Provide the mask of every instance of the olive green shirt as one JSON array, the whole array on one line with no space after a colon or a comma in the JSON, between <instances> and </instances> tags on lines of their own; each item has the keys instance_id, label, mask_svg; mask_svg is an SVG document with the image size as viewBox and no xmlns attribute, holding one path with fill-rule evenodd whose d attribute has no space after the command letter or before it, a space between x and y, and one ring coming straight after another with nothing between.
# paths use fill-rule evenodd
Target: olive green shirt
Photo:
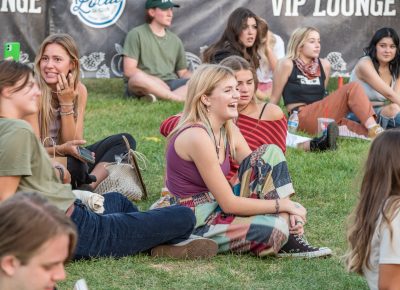
<instances>
[{"instance_id":1,"label":"olive green shirt","mask_svg":"<svg viewBox=\"0 0 400 290\"><path fill-rule=\"evenodd\" d=\"M62 184L56 174L51 164L49 156L42 145L34 134L30 125L25 121L13 119L0 118L0 176L20 176L21 178L17 190L25 192L37 192L41 194L57 207L64 211L74 202L75 198L70 185Z\"/></svg>"},{"instance_id":2,"label":"olive green shirt","mask_svg":"<svg viewBox=\"0 0 400 290\"><path fill-rule=\"evenodd\" d=\"M187 68L186 58L184 48L181 40L175 34L168 30L167 29L164 37L158 37L152 32L150 26L146 23L131 30L126 37L123 50L124 55L134 59L138 62L138 68L146 73L159 78L165 81L168 80L178 79L179 77L176 72Z\"/></svg>"}]
</instances>

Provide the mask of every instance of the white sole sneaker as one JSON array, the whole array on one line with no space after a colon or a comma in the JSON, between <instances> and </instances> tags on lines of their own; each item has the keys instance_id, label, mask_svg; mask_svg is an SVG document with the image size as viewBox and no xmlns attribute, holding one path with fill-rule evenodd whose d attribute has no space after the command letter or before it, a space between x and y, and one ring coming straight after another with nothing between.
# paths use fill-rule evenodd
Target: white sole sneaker
<instances>
[{"instance_id":1,"label":"white sole sneaker","mask_svg":"<svg viewBox=\"0 0 400 290\"><path fill-rule=\"evenodd\" d=\"M216 255L218 251L218 246L216 242L210 239L199 237L194 238L192 237L178 244L170 245L161 245L154 247L151 251L151 256L156 257L165 257L181 259L203 259L210 258Z\"/></svg>"},{"instance_id":2,"label":"white sole sneaker","mask_svg":"<svg viewBox=\"0 0 400 290\"><path fill-rule=\"evenodd\" d=\"M315 251L305 252L287 252L289 253L283 252L279 252L277 255L277 257L284 258L284 257L303 258L307 259L310 258L327 257L332 255L332 251L330 248L324 247L322 247Z\"/></svg>"}]
</instances>

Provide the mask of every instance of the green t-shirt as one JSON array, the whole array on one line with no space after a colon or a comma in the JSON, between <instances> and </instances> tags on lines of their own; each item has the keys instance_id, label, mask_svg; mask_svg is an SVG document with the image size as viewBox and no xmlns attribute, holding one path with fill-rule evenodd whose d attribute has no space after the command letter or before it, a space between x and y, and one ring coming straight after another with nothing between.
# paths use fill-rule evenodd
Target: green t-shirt
<instances>
[{"instance_id":1,"label":"green t-shirt","mask_svg":"<svg viewBox=\"0 0 400 290\"><path fill-rule=\"evenodd\" d=\"M0 176L22 176L17 190L27 192L37 192L41 194L57 207L64 211L74 202L75 197L69 184L61 184L52 166L48 155L44 148L34 134L30 125L24 121L12 119L0 118Z\"/></svg>"},{"instance_id":2,"label":"green t-shirt","mask_svg":"<svg viewBox=\"0 0 400 290\"><path fill-rule=\"evenodd\" d=\"M146 73L157 77L163 80L171 80L179 78L176 72L187 68L185 52L182 42L175 34L168 30L166 30L166 35L163 37L156 36L151 30L148 24L143 24L131 30L126 37L123 50L123 54L138 61L138 68Z\"/></svg>"}]
</instances>

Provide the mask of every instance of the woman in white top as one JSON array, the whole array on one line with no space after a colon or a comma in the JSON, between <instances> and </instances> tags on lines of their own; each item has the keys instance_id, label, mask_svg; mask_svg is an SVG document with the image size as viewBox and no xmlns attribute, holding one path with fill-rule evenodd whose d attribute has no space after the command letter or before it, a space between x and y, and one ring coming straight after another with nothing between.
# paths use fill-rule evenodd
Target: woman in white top
<instances>
[{"instance_id":1,"label":"woman in white top","mask_svg":"<svg viewBox=\"0 0 400 290\"><path fill-rule=\"evenodd\" d=\"M259 17L260 43L258 48L259 62L259 66L257 70L258 85L256 94L257 98L261 100L265 100L269 99L272 91L272 79L274 70L278 60L283 58L285 56L285 52L284 43L281 37L269 30L268 23L263 19Z\"/></svg>"},{"instance_id":2,"label":"woman in white top","mask_svg":"<svg viewBox=\"0 0 400 290\"><path fill-rule=\"evenodd\" d=\"M359 60L351 74L350 81L359 81L362 85L373 106L376 113L379 118L380 125L385 129L388 128L400 127L400 52L399 39L398 35L394 29L385 27L376 31L370 42L369 46L364 49L364 56ZM354 116L349 117L354 118Z\"/></svg>"},{"instance_id":3,"label":"woman in white top","mask_svg":"<svg viewBox=\"0 0 400 290\"><path fill-rule=\"evenodd\" d=\"M349 271L364 275L371 289L400 289L400 216L399 212L400 206L400 130L387 130L376 137L371 146L368 158L365 167L365 171L359 196L359 200L350 223L351 226L348 233L349 251L347 258L347 265Z\"/></svg>"}]
</instances>

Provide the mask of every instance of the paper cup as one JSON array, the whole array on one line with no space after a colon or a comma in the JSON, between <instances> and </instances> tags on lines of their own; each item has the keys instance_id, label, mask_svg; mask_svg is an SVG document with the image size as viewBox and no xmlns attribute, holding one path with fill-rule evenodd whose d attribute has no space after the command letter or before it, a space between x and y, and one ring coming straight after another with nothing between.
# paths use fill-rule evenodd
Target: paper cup
<instances>
[{"instance_id":1,"label":"paper cup","mask_svg":"<svg viewBox=\"0 0 400 290\"><path fill-rule=\"evenodd\" d=\"M324 135L323 134L327 129L328 124L335 121L333 120L335 119L327 118L319 118L317 119L318 125L318 135L320 136Z\"/></svg>"}]
</instances>

